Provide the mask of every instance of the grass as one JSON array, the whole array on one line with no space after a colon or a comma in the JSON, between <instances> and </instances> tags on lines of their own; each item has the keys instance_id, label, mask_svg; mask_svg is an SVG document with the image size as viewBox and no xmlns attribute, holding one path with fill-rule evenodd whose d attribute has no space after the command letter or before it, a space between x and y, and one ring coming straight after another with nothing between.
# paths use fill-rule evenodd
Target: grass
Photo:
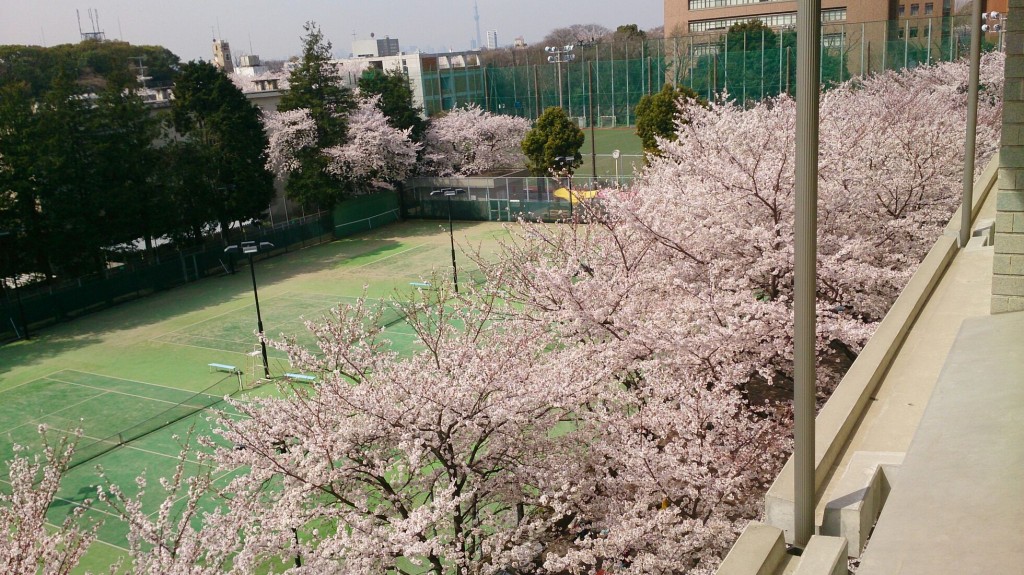
<instances>
[{"instance_id":1,"label":"grass","mask_svg":"<svg viewBox=\"0 0 1024 575\"><path fill-rule=\"evenodd\" d=\"M103 438L222 380L227 374L210 371L209 362L240 366L247 381L263 369L250 353L257 348L255 308L248 269L240 273L204 280L61 324L35 334L33 339L0 347L0 453L8 459L13 442L33 443L32 429L43 420L59 429L82 427L90 438ZM436 273L450 273L450 250L447 226L434 221L405 222L255 263L262 318L267 334L276 340L282 335L296 335L302 343L314 343L302 324L305 319L317 319L338 303L350 302L364 293L371 298L408 297L413 283ZM109 471L110 479L128 490L135 488L134 477L146 469L151 483L171 473L180 447L174 437L185 435L192 425L205 434L210 430L206 412L186 418L73 469L62 485L59 502L50 510L54 524L83 498L93 495L99 480L96 464ZM104 572L124 552L126 528L101 505L88 516L105 521L99 541L90 550L79 571ZM495 222L455 222L455 243L492 253L506 232ZM389 329L389 336L400 351L414 347L414 336L400 323ZM282 353L269 349L271 374L278 376L292 370ZM460 279L466 280L475 266L466 256L458 254ZM147 494L147 504L156 505L159 493Z\"/></svg>"},{"instance_id":2,"label":"grass","mask_svg":"<svg viewBox=\"0 0 1024 575\"><path fill-rule=\"evenodd\" d=\"M594 151L597 155L596 160L597 177L604 178L614 177L616 173L616 160L610 156L615 149L620 150L620 157L618 161L618 172L620 176L631 176L642 164L642 142L631 126L626 128L603 128L594 130ZM591 155L591 130L585 128L584 132L585 138L584 143L580 151L583 157L583 163L575 174L579 176L590 176L594 174L594 167Z\"/></svg>"}]
</instances>

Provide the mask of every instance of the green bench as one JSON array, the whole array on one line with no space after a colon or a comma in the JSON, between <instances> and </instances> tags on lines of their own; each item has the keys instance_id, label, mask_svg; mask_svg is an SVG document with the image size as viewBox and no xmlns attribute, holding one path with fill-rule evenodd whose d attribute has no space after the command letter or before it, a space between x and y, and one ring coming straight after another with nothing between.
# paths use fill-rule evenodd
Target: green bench
<instances>
[{"instance_id":1,"label":"green bench","mask_svg":"<svg viewBox=\"0 0 1024 575\"><path fill-rule=\"evenodd\" d=\"M316 377L311 375L300 374L292 373L285 373L284 377L290 380L295 380L310 383L316 382Z\"/></svg>"}]
</instances>

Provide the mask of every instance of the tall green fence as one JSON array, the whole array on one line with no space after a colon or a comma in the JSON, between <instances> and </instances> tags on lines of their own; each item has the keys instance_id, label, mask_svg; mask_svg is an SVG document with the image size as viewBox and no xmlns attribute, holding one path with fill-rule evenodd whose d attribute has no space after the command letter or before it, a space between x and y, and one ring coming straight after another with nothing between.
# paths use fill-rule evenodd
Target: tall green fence
<instances>
[{"instance_id":1,"label":"tall green fence","mask_svg":"<svg viewBox=\"0 0 1024 575\"><path fill-rule=\"evenodd\" d=\"M400 207L399 196L396 191L385 191L351 198L339 203L334 209L334 225L333 232L335 237L340 238L363 232L383 226L398 220L400 216Z\"/></svg>"},{"instance_id":2,"label":"tall green fence","mask_svg":"<svg viewBox=\"0 0 1024 575\"><path fill-rule=\"evenodd\" d=\"M211 276L223 274L234 268L235 260L224 253L223 242L214 241L204 247L187 250L164 249L156 252L156 256L145 260L138 254L125 257L123 262L111 261L105 274L78 278L52 285L28 284L15 289L13 280L0 281L4 291L0 295L0 343L31 336L33 330L78 317L85 314ZM331 239L333 228L330 215L317 215L275 226L248 227L233 231L231 241L251 240L273 243L276 249L259 257L268 257Z\"/></svg>"},{"instance_id":3,"label":"tall green fence","mask_svg":"<svg viewBox=\"0 0 1024 575\"><path fill-rule=\"evenodd\" d=\"M795 92L796 62L796 36L794 28L739 31L720 29L647 40L598 41L575 45L571 62L549 63L542 46L484 51L484 66L479 69L481 91L444 104L444 110L471 103L495 113L535 119L548 107L560 105L583 126L609 127L635 125L635 108L641 97L657 92L666 82L689 87L708 100L727 94L738 101L750 101ZM850 24L839 21L823 22L821 39L822 81L825 86L885 70L894 70L960 59L969 49L970 25L967 17L921 15L900 20ZM1001 50L1002 38L1000 31L984 34L984 50ZM424 73L424 82L431 83L452 72L443 70Z\"/></svg>"}]
</instances>

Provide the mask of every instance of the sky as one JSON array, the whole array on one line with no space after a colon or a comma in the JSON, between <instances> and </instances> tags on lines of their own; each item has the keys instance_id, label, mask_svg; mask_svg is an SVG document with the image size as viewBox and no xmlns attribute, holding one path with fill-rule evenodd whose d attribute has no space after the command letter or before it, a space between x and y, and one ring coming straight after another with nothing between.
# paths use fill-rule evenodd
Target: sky
<instances>
[{"instance_id":1,"label":"sky","mask_svg":"<svg viewBox=\"0 0 1024 575\"><path fill-rule=\"evenodd\" d=\"M326 38L332 42L336 58L349 56L352 39L398 37L402 51L438 52L469 49L476 36L473 0L395 0L388 2L369 0L161 0L0 0L0 44L54 45L79 42L79 13L82 31L90 32L94 29L89 10L98 16L98 28L110 39L119 39L134 44L162 45L184 60L212 58L211 40L215 37L229 42L233 55L256 54L265 60L284 59L300 53L304 22L311 20L319 24ZM522 35L528 44L539 43L552 29L577 24L599 24L611 29L623 24L636 24L644 30L663 25L664 0L579 0L556 2L548 0L477 0L481 40L486 43L486 30L497 30L499 46L510 45L515 37Z\"/></svg>"}]
</instances>

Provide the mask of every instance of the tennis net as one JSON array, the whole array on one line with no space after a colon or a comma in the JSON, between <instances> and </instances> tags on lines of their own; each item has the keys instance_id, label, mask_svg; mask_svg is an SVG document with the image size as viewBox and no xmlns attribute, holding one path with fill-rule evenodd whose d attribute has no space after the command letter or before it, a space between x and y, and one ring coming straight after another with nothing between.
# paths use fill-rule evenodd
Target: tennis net
<instances>
[{"instance_id":1,"label":"tennis net","mask_svg":"<svg viewBox=\"0 0 1024 575\"><path fill-rule=\"evenodd\" d=\"M169 426L183 419L221 402L229 395L238 390L239 386L236 374L231 374L179 403L175 404L156 414L133 424L115 433L87 444L78 445L67 469L75 468L127 443Z\"/></svg>"}]
</instances>

